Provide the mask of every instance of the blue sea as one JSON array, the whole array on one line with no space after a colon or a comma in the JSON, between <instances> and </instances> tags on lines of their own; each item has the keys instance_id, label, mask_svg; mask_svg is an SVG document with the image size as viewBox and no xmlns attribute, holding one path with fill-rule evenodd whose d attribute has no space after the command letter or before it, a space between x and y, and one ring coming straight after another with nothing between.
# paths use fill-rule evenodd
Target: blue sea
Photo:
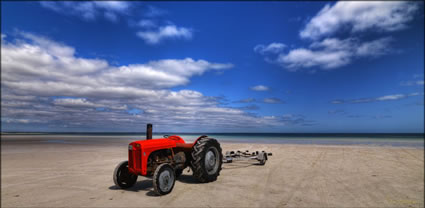
<instances>
[{"instance_id":1,"label":"blue sea","mask_svg":"<svg viewBox=\"0 0 425 208\"><path fill-rule=\"evenodd\" d=\"M312 133L305 134L297 133L207 133L208 136L216 139L220 142L245 143L289 144L295 144L334 145L356 145L379 146L408 147L419 148L424 148L424 134L334 134ZM126 142L145 139L145 133L65 133L12 133L2 134L2 142L8 142L29 141L47 143L78 144L91 143L102 141L106 143ZM154 133L152 138L162 138L166 135L179 135L187 142L193 142L197 138L204 134L198 133Z\"/></svg>"},{"instance_id":2,"label":"blue sea","mask_svg":"<svg viewBox=\"0 0 425 208\"><path fill-rule=\"evenodd\" d=\"M223 142L232 142L255 143L282 144L305 144L328 145L363 145L386 146L397 146L424 148L424 134L296 134L274 133L211 133L213 134L206 134ZM178 134L187 141L193 141L200 136L199 134ZM161 135L153 135L157 137Z\"/></svg>"}]
</instances>

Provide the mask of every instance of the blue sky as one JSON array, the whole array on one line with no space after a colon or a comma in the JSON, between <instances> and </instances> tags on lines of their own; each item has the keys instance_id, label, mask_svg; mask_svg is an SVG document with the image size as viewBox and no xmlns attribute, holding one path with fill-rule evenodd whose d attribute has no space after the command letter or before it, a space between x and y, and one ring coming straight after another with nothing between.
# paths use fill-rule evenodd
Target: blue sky
<instances>
[{"instance_id":1,"label":"blue sky","mask_svg":"<svg viewBox=\"0 0 425 208\"><path fill-rule=\"evenodd\" d=\"M2 66L2 92L1 121L2 131L144 131L145 123L154 123L156 131L193 132L418 132L424 132L424 11L422 3L407 2L150 2L1 2Z\"/></svg>"}]
</instances>

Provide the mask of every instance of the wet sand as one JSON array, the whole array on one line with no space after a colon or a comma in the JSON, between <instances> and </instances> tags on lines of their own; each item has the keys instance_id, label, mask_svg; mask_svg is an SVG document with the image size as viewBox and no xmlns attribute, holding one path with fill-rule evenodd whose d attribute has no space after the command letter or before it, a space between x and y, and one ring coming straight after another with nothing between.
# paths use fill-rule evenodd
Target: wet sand
<instances>
[{"instance_id":1,"label":"wet sand","mask_svg":"<svg viewBox=\"0 0 425 208\"><path fill-rule=\"evenodd\" d=\"M131 138L99 143L85 143L84 139L64 140L37 136L30 140L26 137L12 137L2 136L1 167L1 207L8 207L424 207L424 148L351 146L273 144L221 143L223 150L264 150L273 153L265 165L261 166L246 162L223 164L223 169L217 181L204 184L197 183L187 171L178 179L172 192L168 195L159 197L154 194L151 179L140 176L135 186L127 190L117 189L112 180L112 174L116 165L127 158L127 145Z\"/></svg>"}]
</instances>

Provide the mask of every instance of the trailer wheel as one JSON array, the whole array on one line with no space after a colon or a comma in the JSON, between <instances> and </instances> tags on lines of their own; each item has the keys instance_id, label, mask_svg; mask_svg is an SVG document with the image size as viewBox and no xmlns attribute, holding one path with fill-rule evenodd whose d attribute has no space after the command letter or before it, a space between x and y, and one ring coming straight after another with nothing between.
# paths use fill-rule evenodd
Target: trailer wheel
<instances>
[{"instance_id":1,"label":"trailer wheel","mask_svg":"<svg viewBox=\"0 0 425 208\"><path fill-rule=\"evenodd\" d=\"M259 156L260 156L259 159L259 164L261 165L265 165L265 164L267 160L267 153L263 152L261 152Z\"/></svg>"},{"instance_id":2,"label":"trailer wheel","mask_svg":"<svg viewBox=\"0 0 425 208\"><path fill-rule=\"evenodd\" d=\"M192 159L191 163L193 172L193 176L201 182L211 182L216 180L220 173L223 159L222 150L219 143L216 139L210 138L200 138L193 147L192 152Z\"/></svg>"},{"instance_id":3,"label":"trailer wheel","mask_svg":"<svg viewBox=\"0 0 425 208\"><path fill-rule=\"evenodd\" d=\"M165 195L171 192L174 186L176 178L175 171L169 164L165 163L160 165L156 168L153 178L153 183L154 191L159 195Z\"/></svg>"},{"instance_id":4,"label":"trailer wheel","mask_svg":"<svg viewBox=\"0 0 425 208\"><path fill-rule=\"evenodd\" d=\"M121 188L124 189L128 188L132 186L136 183L138 176L138 175L131 174L128 169L128 161L123 161L117 165L114 171L113 179L115 184L116 185Z\"/></svg>"}]
</instances>

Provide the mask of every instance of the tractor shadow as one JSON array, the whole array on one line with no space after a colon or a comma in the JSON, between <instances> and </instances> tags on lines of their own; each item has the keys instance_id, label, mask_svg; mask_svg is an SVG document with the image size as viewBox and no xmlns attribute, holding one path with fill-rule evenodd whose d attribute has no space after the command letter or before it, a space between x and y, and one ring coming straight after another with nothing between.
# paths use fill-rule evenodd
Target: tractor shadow
<instances>
[{"instance_id":1,"label":"tractor shadow","mask_svg":"<svg viewBox=\"0 0 425 208\"><path fill-rule=\"evenodd\" d=\"M185 175L183 174L177 178L177 181L188 184L199 184L199 182L191 175Z\"/></svg>"},{"instance_id":2,"label":"tractor shadow","mask_svg":"<svg viewBox=\"0 0 425 208\"><path fill-rule=\"evenodd\" d=\"M145 178L147 179L137 181L132 187L126 189L122 189L115 185L109 187L110 190L121 191L122 191L123 194L125 191L137 192L141 191L145 191L147 196L156 197L160 197L154 192L153 187L153 182L151 178ZM253 166L262 166L258 163L256 163L241 161L233 163L223 163L222 170L239 169L245 168ZM177 181L188 184L197 184L201 183L197 181L192 175L192 171L188 171L190 172L183 174L177 178Z\"/></svg>"},{"instance_id":3,"label":"tractor shadow","mask_svg":"<svg viewBox=\"0 0 425 208\"><path fill-rule=\"evenodd\" d=\"M137 192L142 191L146 191L146 195L148 196L157 197L159 196L153 191L153 183L151 179L147 179L145 180L138 181L131 187L126 189L122 189L115 185L109 187L110 190L121 190L122 192L126 191Z\"/></svg>"},{"instance_id":4,"label":"tractor shadow","mask_svg":"<svg viewBox=\"0 0 425 208\"><path fill-rule=\"evenodd\" d=\"M110 190L121 191L123 192L128 191L135 192L146 191L146 196L156 197L160 197L154 192L153 187L153 183L152 179L146 178L148 179L138 181L131 187L126 189L122 189L115 185L109 187ZM191 175L184 175L184 174L177 178L177 181L188 184L195 184L200 183Z\"/></svg>"}]
</instances>

